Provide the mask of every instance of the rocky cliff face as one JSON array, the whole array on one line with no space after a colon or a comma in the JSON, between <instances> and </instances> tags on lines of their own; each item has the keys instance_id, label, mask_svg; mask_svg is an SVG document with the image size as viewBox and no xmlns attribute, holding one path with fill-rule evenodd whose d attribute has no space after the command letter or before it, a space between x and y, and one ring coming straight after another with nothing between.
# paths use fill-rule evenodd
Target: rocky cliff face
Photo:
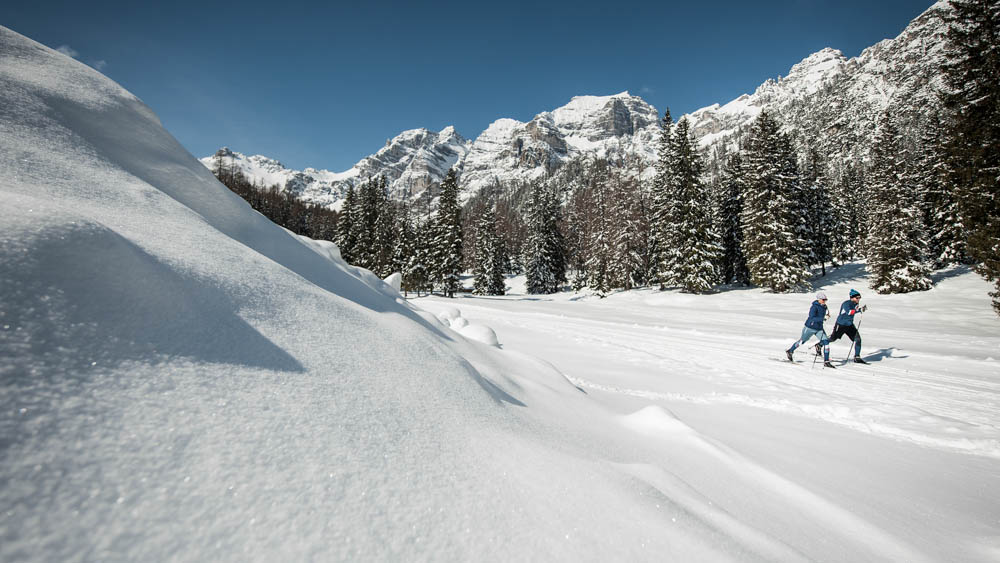
<instances>
[{"instance_id":1,"label":"rocky cliff face","mask_svg":"<svg viewBox=\"0 0 1000 563\"><path fill-rule=\"evenodd\" d=\"M200 159L206 167L214 168L219 158L223 159L227 166L235 166L250 178L266 186L276 185L298 195L302 200L337 209L351 186L356 186L371 177L384 176L389 183L392 197L403 199L417 197L428 188L439 183L449 169L459 163L468 151L469 142L456 132L453 127L447 127L439 132L417 129L405 131L390 141L376 153L363 159L347 171L339 172L309 168L299 171L289 169L276 160L261 155L247 156L224 147L214 155Z\"/></svg>"},{"instance_id":2,"label":"rocky cliff face","mask_svg":"<svg viewBox=\"0 0 1000 563\"><path fill-rule=\"evenodd\" d=\"M417 198L441 181L449 168L456 167L466 197L495 182L531 181L556 171L573 159L591 157L633 157L645 162L647 177L655 158L659 130L658 111L641 98L625 92L611 96L578 96L560 108L539 114L527 123L505 118L495 121L473 141L464 140L451 126L437 133L422 128L404 132L347 171L339 173L310 169L300 172L286 169L274 160L259 156L248 157L229 151L230 158L249 175L267 184L277 183L306 200L336 207L348 187L380 174L386 177L395 198ZM941 15L950 8L942 0L914 19L898 37L880 42L850 60L837 50L829 47L807 57L791 68L787 76L767 80L752 93L743 95L723 105L715 104L688 114L694 136L707 154L717 154L720 149L734 150L743 132L763 109L774 114L802 150L812 147L833 162L866 159L879 115L887 110L904 122L935 110L942 79L940 73L946 28ZM213 156L201 160L211 167Z\"/></svg>"},{"instance_id":3,"label":"rocky cliff face","mask_svg":"<svg viewBox=\"0 0 1000 563\"><path fill-rule=\"evenodd\" d=\"M581 96L573 98L568 104L553 111L539 114L526 124L510 119L500 119L489 126L471 145L468 155L460 164L461 181L466 193L473 193L494 182L529 181L555 171L569 160L584 156L600 157L622 153L640 153L650 160L655 153L654 141L658 131L657 110L639 97L624 92L613 96Z\"/></svg>"},{"instance_id":4,"label":"rocky cliff face","mask_svg":"<svg viewBox=\"0 0 1000 563\"><path fill-rule=\"evenodd\" d=\"M751 95L744 95L722 106L714 105L693 112L690 116L694 134L703 148L712 149L724 144L733 149L740 134L764 108L772 113L794 137L800 148L814 147L829 160L838 161L863 160L867 158L878 117L887 111L903 122L934 111L938 106L937 93L943 85L940 69L944 54L946 28L942 16L949 8L946 2L938 2L912 21L897 38L884 40L865 50L856 58L847 59L837 50L825 49L808 57L794 66L786 77L766 81Z\"/></svg>"}]
</instances>

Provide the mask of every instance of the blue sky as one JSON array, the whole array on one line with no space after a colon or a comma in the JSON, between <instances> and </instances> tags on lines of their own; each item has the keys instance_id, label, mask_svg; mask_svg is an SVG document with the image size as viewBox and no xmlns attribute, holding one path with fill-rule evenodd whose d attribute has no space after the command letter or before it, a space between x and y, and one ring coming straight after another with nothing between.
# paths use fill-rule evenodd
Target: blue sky
<instances>
[{"instance_id":1,"label":"blue sky","mask_svg":"<svg viewBox=\"0 0 1000 563\"><path fill-rule=\"evenodd\" d=\"M293 168L311 167L343 171L403 130L424 127L435 131L452 124L466 138L474 138L498 117L527 121L537 113L565 105L573 95L608 95L628 90L676 116L716 102L723 103L754 89L767 78L785 74L792 65L823 47L838 48L850 57L882 39L893 37L933 2L929 0L802 0L725 2L631 2L622 8L609 1L459 2L202 2L35 2L2 0L1 24L53 48L61 47L105 73L145 101L186 148L200 158L225 145L243 153L268 155Z\"/></svg>"}]
</instances>

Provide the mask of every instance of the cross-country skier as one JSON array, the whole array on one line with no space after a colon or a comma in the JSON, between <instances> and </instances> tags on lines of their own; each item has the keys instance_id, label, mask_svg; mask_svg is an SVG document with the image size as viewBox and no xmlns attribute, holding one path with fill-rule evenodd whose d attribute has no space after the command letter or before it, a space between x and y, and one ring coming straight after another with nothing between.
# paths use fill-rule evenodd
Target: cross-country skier
<instances>
[{"instance_id":1,"label":"cross-country skier","mask_svg":"<svg viewBox=\"0 0 1000 563\"><path fill-rule=\"evenodd\" d=\"M820 341L817 347L822 346L825 367L836 368L829 361L829 341L823 327L823 322L830 316L826 305L827 299L826 293L820 292L816 294L816 299L812 304L800 338L786 351L786 355L789 361L793 361L793 354L795 349L809 340L815 335Z\"/></svg>"},{"instance_id":2,"label":"cross-country skier","mask_svg":"<svg viewBox=\"0 0 1000 563\"><path fill-rule=\"evenodd\" d=\"M854 324L854 318L859 314L864 312L868 306L858 306L862 296L858 291L851 289L849 293L849 299L841 305L840 312L836 320L836 324L830 339L831 342L839 339L845 335L849 337L854 344L855 349L854 358L854 363L866 364L868 363L860 357L861 345L861 337L857 328Z\"/></svg>"}]
</instances>

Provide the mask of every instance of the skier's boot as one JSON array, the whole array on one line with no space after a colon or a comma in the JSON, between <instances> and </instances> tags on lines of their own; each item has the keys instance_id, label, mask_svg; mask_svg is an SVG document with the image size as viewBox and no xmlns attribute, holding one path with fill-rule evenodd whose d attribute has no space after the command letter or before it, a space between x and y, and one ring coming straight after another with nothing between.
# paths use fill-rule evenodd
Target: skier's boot
<instances>
[{"instance_id":1,"label":"skier's boot","mask_svg":"<svg viewBox=\"0 0 1000 563\"><path fill-rule=\"evenodd\" d=\"M824 363L824 367L829 368L836 369L836 367L829 361L825 361Z\"/></svg>"},{"instance_id":2,"label":"skier's boot","mask_svg":"<svg viewBox=\"0 0 1000 563\"><path fill-rule=\"evenodd\" d=\"M853 360L855 362L853 363L865 364L867 365L868 363L859 356L855 356Z\"/></svg>"},{"instance_id":3,"label":"skier's boot","mask_svg":"<svg viewBox=\"0 0 1000 563\"><path fill-rule=\"evenodd\" d=\"M822 356L822 346L820 343L816 343L814 347L816 356Z\"/></svg>"},{"instance_id":4,"label":"skier's boot","mask_svg":"<svg viewBox=\"0 0 1000 563\"><path fill-rule=\"evenodd\" d=\"M793 357L793 352L790 350L786 350L786 355L788 359L790 362L794 362Z\"/></svg>"}]
</instances>

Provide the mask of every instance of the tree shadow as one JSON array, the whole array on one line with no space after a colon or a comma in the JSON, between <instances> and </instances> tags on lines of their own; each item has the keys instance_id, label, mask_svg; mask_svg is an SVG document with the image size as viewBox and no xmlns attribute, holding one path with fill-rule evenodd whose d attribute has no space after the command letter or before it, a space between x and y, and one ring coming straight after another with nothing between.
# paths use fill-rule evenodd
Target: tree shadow
<instances>
[{"instance_id":1,"label":"tree shadow","mask_svg":"<svg viewBox=\"0 0 1000 563\"><path fill-rule=\"evenodd\" d=\"M938 284L942 281L969 273L973 271L972 267L964 265L958 265L931 272L931 279L934 285Z\"/></svg>"},{"instance_id":2,"label":"tree shadow","mask_svg":"<svg viewBox=\"0 0 1000 563\"><path fill-rule=\"evenodd\" d=\"M819 274L814 271L810 281L817 287L842 283L848 283L852 282L857 283L863 281L867 275L866 265L863 263L853 262L838 266L828 270L826 276Z\"/></svg>"}]
</instances>

